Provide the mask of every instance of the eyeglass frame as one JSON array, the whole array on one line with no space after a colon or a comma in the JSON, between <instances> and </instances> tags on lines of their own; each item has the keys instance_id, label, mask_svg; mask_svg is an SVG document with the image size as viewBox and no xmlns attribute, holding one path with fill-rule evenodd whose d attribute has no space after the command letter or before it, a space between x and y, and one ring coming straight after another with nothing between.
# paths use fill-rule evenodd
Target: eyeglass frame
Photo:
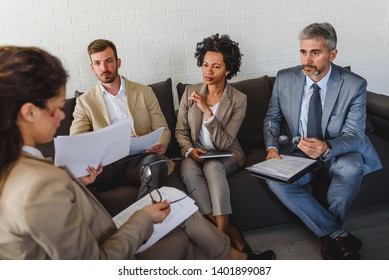
<instances>
[{"instance_id":1,"label":"eyeglass frame","mask_svg":"<svg viewBox=\"0 0 389 280\"><path fill-rule=\"evenodd\" d=\"M160 193L158 188L154 188L149 191L149 195L151 199L153 204L156 203L161 203L163 199L161 193ZM192 190L184 196L175 200L169 202L171 203L168 204L173 204L182 200L186 198L186 197L190 197L190 195L197 189L195 188ZM157 192L161 200L157 201L153 198L152 193L155 190Z\"/></svg>"}]
</instances>

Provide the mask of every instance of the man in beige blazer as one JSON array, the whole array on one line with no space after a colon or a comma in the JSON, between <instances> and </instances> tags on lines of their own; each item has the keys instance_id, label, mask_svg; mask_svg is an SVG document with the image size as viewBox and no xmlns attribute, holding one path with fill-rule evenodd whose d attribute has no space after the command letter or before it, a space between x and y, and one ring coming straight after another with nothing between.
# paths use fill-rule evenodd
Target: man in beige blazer
<instances>
[{"instance_id":1,"label":"man in beige blazer","mask_svg":"<svg viewBox=\"0 0 389 280\"><path fill-rule=\"evenodd\" d=\"M111 41L99 39L89 43L88 50L91 62L90 66L99 81L97 85L77 98L76 105L73 115L74 119L70 129L71 135L97 130L108 126L121 120L130 119L132 123L132 137L138 137L163 127L164 129L159 143L139 155L128 156L104 167L103 172L97 178L92 187L101 192L123 185L140 186L138 197L142 196L148 191L148 187L158 187L162 185L168 173L167 166L165 162L152 166L153 177L148 186L139 178L140 170L144 165L161 159L167 148L170 140L171 134L164 116L154 93L150 87L130 81L118 74L118 70L121 65L121 61L118 57L116 47Z\"/></svg>"}]
</instances>

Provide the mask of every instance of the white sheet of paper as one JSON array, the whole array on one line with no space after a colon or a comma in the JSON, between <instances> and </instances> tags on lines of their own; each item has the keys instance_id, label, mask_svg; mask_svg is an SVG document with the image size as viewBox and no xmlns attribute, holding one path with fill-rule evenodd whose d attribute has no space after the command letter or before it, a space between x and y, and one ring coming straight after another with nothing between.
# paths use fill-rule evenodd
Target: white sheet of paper
<instances>
[{"instance_id":1,"label":"white sheet of paper","mask_svg":"<svg viewBox=\"0 0 389 280\"><path fill-rule=\"evenodd\" d=\"M134 155L143 153L146 150L150 148L159 143L160 139L161 136L164 130L164 128L162 127L148 134L141 136L137 137L133 137L131 138L131 142L130 155Z\"/></svg>"},{"instance_id":2,"label":"white sheet of paper","mask_svg":"<svg viewBox=\"0 0 389 280\"><path fill-rule=\"evenodd\" d=\"M185 220L191 215L198 210L194 200L188 196L181 200L177 202L170 205L171 211L167 217L162 223L158 224L154 224L154 229L153 233L146 243L139 248L137 252L140 252L145 250L154 244L168 233L175 228ZM113 221L118 228L127 221L132 214L143 207L152 203L150 196L146 195L141 199L134 203L114 217L113 216ZM159 189L159 190L164 201L166 199L172 201L179 199L185 196L186 194L180 190L172 187L166 187L166 186Z\"/></svg>"},{"instance_id":3,"label":"white sheet of paper","mask_svg":"<svg viewBox=\"0 0 389 280\"><path fill-rule=\"evenodd\" d=\"M76 178L77 177L88 175L87 169L88 165L92 165L93 167L97 168L100 162L105 166L128 155L130 148L130 140L125 140L131 138L131 122L128 120L124 120L104 128L91 132L70 136L59 136L54 138L55 154L54 164L57 166L67 166Z\"/></svg>"},{"instance_id":4,"label":"white sheet of paper","mask_svg":"<svg viewBox=\"0 0 389 280\"><path fill-rule=\"evenodd\" d=\"M260 162L251 166L246 168L250 171L256 173L263 174L276 177L277 178L288 179L299 172L312 165L316 162L316 160L302 157L282 155L282 159L271 159Z\"/></svg>"}]
</instances>

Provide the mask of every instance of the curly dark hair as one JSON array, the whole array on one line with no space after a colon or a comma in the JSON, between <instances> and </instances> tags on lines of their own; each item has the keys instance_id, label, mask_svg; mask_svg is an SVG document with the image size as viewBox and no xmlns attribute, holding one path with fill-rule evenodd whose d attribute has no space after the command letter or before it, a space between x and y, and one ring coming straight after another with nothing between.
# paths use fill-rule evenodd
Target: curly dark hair
<instances>
[{"instance_id":1,"label":"curly dark hair","mask_svg":"<svg viewBox=\"0 0 389 280\"><path fill-rule=\"evenodd\" d=\"M230 71L226 77L228 80L235 76L240 71L241 59L242 55L239 48L239 43L232 41L229 36L225 34L220 36L218 33L206 38L201 42L197 42L196 51L194 56L197 60L197 64L200 68L202 66L205 56L208 51L221 53L227 70Z\"/></svg>"},{"instance_id":2,"label":"curly dark hair","mask_svg":"<svg viewBox=\"0 0 389 280\"><path fill-rule=\"evenodd\" d=\"M48 100L60 94L60 88L67 83L68 75L61 62L58 58L41 49L34 47L0 46L0 179L17 159L23 144L22 136L17 125L17 116L22 105L29 102L40 108L46 108Z\"/></svg>"}]
</instances>

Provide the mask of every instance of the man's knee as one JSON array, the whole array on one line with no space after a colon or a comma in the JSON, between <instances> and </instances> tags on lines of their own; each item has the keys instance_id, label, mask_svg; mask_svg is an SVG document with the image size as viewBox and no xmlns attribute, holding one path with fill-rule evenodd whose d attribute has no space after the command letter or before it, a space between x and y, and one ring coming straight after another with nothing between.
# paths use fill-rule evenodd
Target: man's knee
<instances>
[{"instance_id":1,"label":"man's knee","mask_svg":"<svg viewBox=\"0 0 389 280\"><path fill-rule=\"evenodd\" d=\"M349 178L353 176L363 176L363 160L362 156L358 153L349 153L344 155L343 155L336 158L330 169L331 171L332 177L342 177Z\"/></svg>"}]
</instances>

